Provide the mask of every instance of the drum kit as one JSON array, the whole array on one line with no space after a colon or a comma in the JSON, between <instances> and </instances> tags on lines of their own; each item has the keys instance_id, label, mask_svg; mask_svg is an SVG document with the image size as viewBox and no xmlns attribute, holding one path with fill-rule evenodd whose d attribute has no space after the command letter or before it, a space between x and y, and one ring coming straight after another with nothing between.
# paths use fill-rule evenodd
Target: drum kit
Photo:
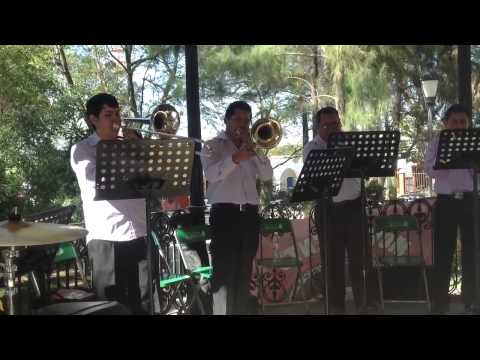
<instances>
[{"instance_id":1,"label":"drum kit","mask_svg":"<svg viewBox=\"0 0 480 360\"><path fill-rule=\"evenodd\" d=\"M20 249L27 247L51 245L75 241L86 236L87 232L84 228L77 226L46 223L29 222L21 221L19 216L11 217L5 221L0 222L0 247L2 251L4 262L3 266L6 277L7 287L6 291L8 315L15 315L14 302L14 296L16 292L15 281L15 274L17 269L15 264L15 260L19 255Z\"/></svg>"}]
</instances>

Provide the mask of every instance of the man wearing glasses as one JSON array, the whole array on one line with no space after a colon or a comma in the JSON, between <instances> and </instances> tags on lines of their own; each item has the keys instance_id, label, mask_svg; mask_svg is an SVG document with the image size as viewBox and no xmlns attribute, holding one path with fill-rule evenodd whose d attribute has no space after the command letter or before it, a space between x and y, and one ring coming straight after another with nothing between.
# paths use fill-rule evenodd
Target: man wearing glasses
<instances>
[{"instance_id":1,"label":"man wearing glasses","mask_svg":"<svg viewBox=\"0 0 480 360\"><path fill-rule=\"evenodd\" d=\"M345 314L345 251L347 249L350 280L357 312L375 312L377 308L376 299L377 292L374 273L370 265L370 257L371 249L367 247L367 267L367 307L363 308L362 304L363 280L362 269L363 261L362 240L362 228L361 224L363 211L361 203L361 180L357 178L345 178L338 194L327 205L328 212L327 216L328 222L328 284L330 313ZM327 106L318 111L315 118L318 131L317 136L304 146L304 162L311 150L326 150L329 134L341 131L341 123L338 112L335 108ZM321 203L317 202L315 210L315 219L320 239L321 230L322 208ZM325 254L321 250L321 257L324 258ZM323 246L319 247L323 250Z\"/></svg>"}]
</instances>

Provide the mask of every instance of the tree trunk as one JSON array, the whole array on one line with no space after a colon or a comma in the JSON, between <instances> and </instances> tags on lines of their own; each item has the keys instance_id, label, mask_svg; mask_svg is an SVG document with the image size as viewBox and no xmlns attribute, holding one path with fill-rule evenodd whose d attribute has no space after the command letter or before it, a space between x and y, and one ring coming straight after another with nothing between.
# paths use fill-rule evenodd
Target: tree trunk
<instances>
[{"instance_id":1,"label":"tree trunk","mask_svg":"<svg viewBox=\"0 0 480 360\"><path fill-rule=\"evenodd\" d=\"M58 45L57 48L59 53L62 69L62 71L66 79L69 86L73 86L74 84L69 68L68 64L64 50L64 46L62 45Z\"/></svg>"},{"instance_id":2,"label":"tree trunk","mask_svg":"<svg viewBox=\"0 0 480 360\"><path fill-rule=\"evenodd\" d=\"M178 68L180 57L180 46L175 46L173 51L174 61L173 67L167 66L167 62L165 60L166 67L168 70L168 77L166 85L164 86L163 93L161 100L162 103L169 101L171 96L170 93L172 90L176 81Z\"/></svg>"},{"instance_id":3,"label":"tree trunk","mask_svg":"<svg viewBox=\"0 0 480 360\"><path fill-rule=\"evenodd\" d=\"M470 122L470 126L472 126L472 89L471 74L472 70L471 59L471 45L457 45L458 50L457 53L457 86L458 102L466 107L469 116Z\"/></svg>"},{"instance_id":4,"label":"tree trunk","mask_svg":"<svg viewBox=\"0 0 480 360\"><path fill-rule=\"evenodd\" d=\"M98 52L98 48L96 45L92 45L95 58L96 71L97 77L101 85L102 90L105 91L107 90L106 84L104 76L104 72L103 67L100 60L100 56Z\"/></svg>"},{"instance_id":5,"label":"tree trunk","mask_svg":"<svg viewBox=\"0 0 480 360\"><path fill-rule=\"evenodd\" d=\"M392 122L391 127L394 129L398 129L400 124L401 118L401 112L402 90L400 82L397 77L394 81L393 87L392 112Z\"/></svg>"},{"instance_id":6,"label":"tree trunk","mask_svg":"<svg viewBox=\"0 0 480 360\"><path fill-rule=\"evenodd\" d=\"M318 89L318 83L320 71L319 66L320 68L320 60L321 62L320 55L318 45L313 46L313 55L314 53L313 62L313 77L312 81L313 87L313 93L311 94L313 103L312 118L312 122L313 138L317 135L318 130L316 120L316 113L320 108L319 100L318 95L319 94Z\"/></svg>"},{"instance_id":7,"label":"tree trunk","mask_svg":"<svg viewBox=\"0 0 480 360\"><path fill-rule=\"evenodd\" d=\"M127 76L127 89L129 97L130 107L135 117L139 117L135 96L135 92L133 78L134 69L132 66L132 55L133 45L124 45L125 60L125 64Z\"/></svg>"},{"instance_id":8,"label":"tree trunk","mask_svg":"<svg viewBox=\"0 0 480 360\"><path fill-rule=\"evenodd\" d=\"M344 70L342 67L337 73L335 77L335 88L336 104L340 119L343 119L345 114L345 103L344 82Z\"/></svg>"},{"instance_id":9,"label":"tree trunk","mask_svg":"<svg viewBox=\"0 0 480 360\"><path fill-rule=\"evenodd\" d=\"M303 139L303 143L304 147L308 142L309 140L308 123L308 113L304 112L303 114L302 112L302 123Z\"/></svg>"}]
</instances>

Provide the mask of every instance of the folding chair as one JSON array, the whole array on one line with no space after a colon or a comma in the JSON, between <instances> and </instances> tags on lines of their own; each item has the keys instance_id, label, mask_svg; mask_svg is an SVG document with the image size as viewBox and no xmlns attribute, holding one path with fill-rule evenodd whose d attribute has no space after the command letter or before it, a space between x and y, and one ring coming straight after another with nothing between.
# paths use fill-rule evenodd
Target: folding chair
<instances>
[{"instance_id":1,"label":"folding chair","mask_svg":"<svg viewBox=\"0 0 480 360\"><path fill-rule=\"evenodd\" d=\"M184 314L190 306L189 301L188 290L191 286L192 280L190 275L185 273L181 260L181 250L173 236L173 238L168 234L163 234L161 241L158 235L153 230L152 236L159 253L159 270L160 278L155 283L160 305L160 314L169 314L173 306L178 310L178 314Z\"/></svg>"},{"instance_id":2,"label":"folding chair","mask_svg":"<svg viewBox=\"0 0 480 360\"><path fill-rule=\"evenodd\" d=\"M373 262L373 266L376 270L380 294L381 307L383 312L385 302L405 302L426 303L430 312L431 305L426 272L426 265L424 257L422 239L422 231L415 216L409 215L389 215L374 218L374 245L376 249L383 248L380 254L375 254L372 258ZM383 279L383 273L385 269L402 268L407 267L415 267L419 268L423 281L425 296L425 300L418 301L396 300L390 300L386 301L384 298ZM419 255L412 255L412 244L411 235L415 231L418 235ZM400 243L400 234L405 234L406 238L406 252L400 253L399 249ZM393 255L391 252L387 253L387 248L391 248L393 244ZM388 233L390 235L387 239Z\"/></svg>"},{"instance_id":3,"label":"folding chair","mask_svg":"<svg viewBox=\"0 0 480 360\"><path fill-rule=\"evenodd\" d=\"M279 218L277 219L262 219L260 230L260 258L256 260L257 280L259 292L259 296L262 313L265 309L264 294L265 294L264 283L267 280L263 269L270 269L273 274L279 269L296 269L296 273L295 284L289 300L285 302L281 300L271 305L278 305L293 304L301 276L301 270L303 263L299 258L296 240L290 220L285 218ZM279 239L285 234L289 234L294 251L294 257L290 256L278 257ZM273 248L273 256L270 258L264 258L263 253L263 238L270 240ZM302 301L308 313L309 307L305 294L303 284L301 284ZM286 292L285 287L283 292Z\"/></svg>"},{"instance_id":4,"label":"folding chair","mask_svg":"<svg viewBox=\"0 0 480 360\"><path fill-rule=\"evenodd\" d=\"M207 243L206 242L211 239L211 233L208 225L193 225L189 226L179 226L175 231L175 237L180 250L185 271L190 275L193 281L194 290L192 304L196 301L199 307L201 314L206 314L205 305L201 298L202 287L206 286L208 289L208 283L212 275L212 271L213 269L211 265L206 266L202 266L200 259L196 251L191 250L185 251L186 248L190 245L201 242Z\"/></svg>"}]
</instances>

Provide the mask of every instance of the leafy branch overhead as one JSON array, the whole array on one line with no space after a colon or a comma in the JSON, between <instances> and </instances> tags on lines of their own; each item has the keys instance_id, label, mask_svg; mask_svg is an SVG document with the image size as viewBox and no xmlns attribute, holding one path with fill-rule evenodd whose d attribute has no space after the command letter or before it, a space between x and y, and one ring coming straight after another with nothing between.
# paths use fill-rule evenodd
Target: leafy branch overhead
<instances>
[{"instance_id":1,"label":"leafy branch overhead","mask_svg":"<svg viewBox=\"0 0 480 360\"><path fill-rule=\"evenodd\" d=\"M440 129L439 120L447 106L456 101L456 46L437 45L199 45L199 67L202 128L218 131L224 128L223 115L228 103L242 98L253 104L254 118L273 117L283 125L285 142L270 151L268 155L283 155L286 161L302 157L303 145L316 134L314 115L319 108L329 105L338 107L345 130L401 129L402 134L401 155L409 160L421 162L426 147L427 115L421 87L421 77L431 66L440 78L437 100L434 108L435 128ZM72 144L87 136L89 131L84 121L85 101L97 92L110 92L118 98L125 116L148 117L158 103L168 102L182 109L186 109L185 86L185 55L183 45L40 45L13 46L0 46L0 189L0 220L13 204L20 204L27 212L43 210L53 206L79 201L79 190L69 164L69 151ZM478 118L480 103L480 46L472 46L472 86L474 117ZM181 126L186 126L186 115Z\"/></svg>"}]
</instances>

